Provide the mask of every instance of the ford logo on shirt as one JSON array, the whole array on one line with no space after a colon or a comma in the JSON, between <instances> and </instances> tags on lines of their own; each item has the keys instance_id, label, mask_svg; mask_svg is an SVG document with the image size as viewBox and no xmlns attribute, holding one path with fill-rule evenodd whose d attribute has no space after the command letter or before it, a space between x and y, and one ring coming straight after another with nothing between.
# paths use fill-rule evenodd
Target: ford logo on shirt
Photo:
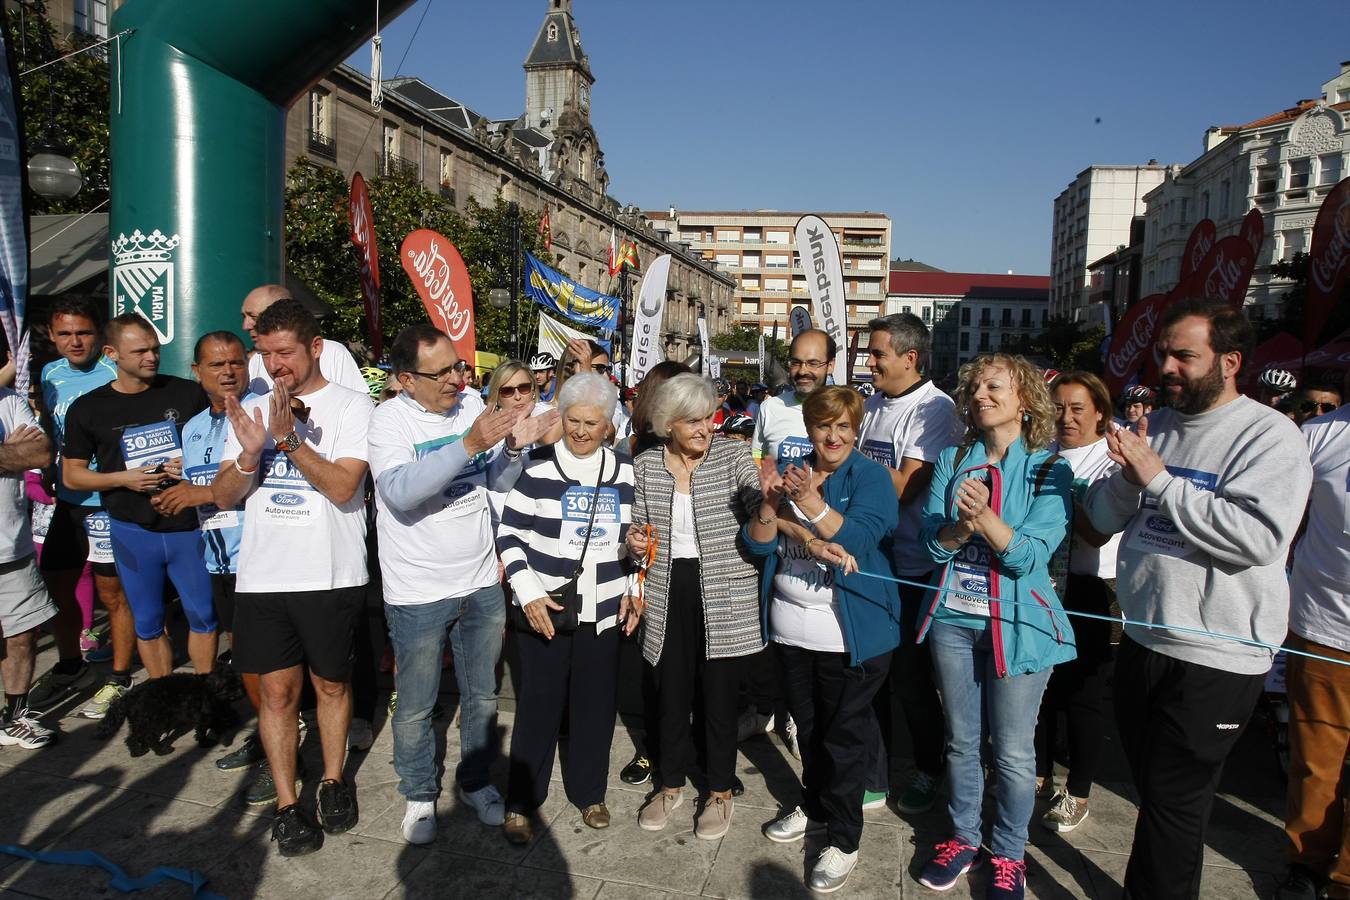
<instances>
[{"instance_id":1,"label":"ford logo on shirt","mask_svg":"<svg viewBox=\"0 0 1350 900\"><path fill-rule=\"evenodd\" d=\"M1177 528L1168 517L1155 515L1149 517L1146 521L1146 526L1151 530L1166 534L1173 534L1177 532Z\"/></svg>"},{"instance_id":2,"label":"ford logo on shirt","mask_svg":"<svg viewBox=\"0 0 1350 900\"><path fill-rule=\"evenodd\" d=\"M296 506L304 503L304 499L301 495L288 492L277 492L270 495L270 502L279 506Z\"/></svg>"},{"instance_id":3,"label":"ford logo on shirt","mask_svg":"<svg viewBox=\"0 0 1350 900\"><path fill-rule=\"evenodd\" d=\"M963 590L971 591L981 593L985 585L982 579L965 578L960 580L960 585Z\"/></svg>"},{"instance_id":4,"label":"ford logo on shirt","mask_svg":"<svg viewBox=\"0 0 1350 900\"><path fill-rule=\"evenodd\" d=\"M597 526L590 530L592 540L602 539L606 536L607 532L603 527ZM587 527L577 527L575 531L576 536L583 538L587 535Z\"/></svg>"}]
</instances>

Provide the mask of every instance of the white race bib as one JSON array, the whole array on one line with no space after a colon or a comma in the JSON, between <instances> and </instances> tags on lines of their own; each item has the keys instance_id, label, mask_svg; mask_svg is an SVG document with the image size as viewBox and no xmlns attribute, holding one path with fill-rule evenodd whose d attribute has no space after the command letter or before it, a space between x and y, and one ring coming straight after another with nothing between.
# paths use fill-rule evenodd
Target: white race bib
<instances>
[{"instance_id":1,"label":"white race bib","mask_svg":"<svg viewBox=\"0 0 1350 900\"><path fill-rule=\"evenodd\" d=\"M1194 549L1169 516L1160 513L1157 500L1146 496L1143 500L1141 511L1136 517L1136 524L1125 546L1142 553L1163 555L1180 558L1189 555ZM1195 488L1213 492L1217 486L1217 474L1178 467L1167 466L1167 471L1175 477L1186 478Z\"/></svg>"},{"instance_id":2,"label":"white race bib","mask_svg":"<svg viewBox=\"0 0 1350 900\"><path fill-rule=\"evenodd\" d=\"M590 548L603 551L616 551L618 546L620 501L617 488L601 487L598 492L594 488L582 487L570 487L564 492L561 503L562 518L560 536L561 544L573 559L579 558L586 539L591 513L592 502L597 503L593 526L590 530Z\"/></svg>"},{"instance_id":3,"label":"white race bib","mask_svg":"<svg viewBox=\"0 0 1350 900\"><path fill-rule=\"evenodd\" d=\"M992 550L982 537L976 535L962 547L952 561L947 587L958 589L947 593L946 606L953 611L986 618L990 615L988 598L992 585Z\"/></svg>"},{"instance_id":4,"label":"white race bib","mask_svg":"<svg viewBox=\"0 0 1350 900\"><path fill-rule=\"evenodd\" d=\"M442 493L447 505L432 517L433 521L442 522L478 513L487 507L487 493L485 489L471 481L457 479Z\"/></svg>"},{"instance_id":5,"label":"white race bib","mask_svg":"<svg viewBox=\"0 0 1350 900\"><path fill-rule=\"evenodd\" d=\"M89 553L88 561L92 563L114 563L112 547L110 519L107 511L100 511L84 517L84 525L88 540Z\"/></svg>"},{"instance_id":6,"label":"white race bib","mask_svg":"<svg viewBox=\"0 0 1350 900\"><path fill-rule=\"evenodd\" d=\"M263 498L262 515L271 524L289 527L306 527L314 523L319 513L318 505L319 495L302 472L292 464L285 454L275 450L263 452L261 463L264 467L263 480L257 489Z\"/></svg>"},{"instance_id":7,"label":"white race bib","mask_svg":"<svg viewBox=\"0 0 1350 900\"><path fill-rule=\"evenodd\" d=\"M130 469L160 464L183 457L176 426L171 422L163 421L157 423L125 429L121 437L122 452L126 467Z\"/></svg>"}]
</instances>

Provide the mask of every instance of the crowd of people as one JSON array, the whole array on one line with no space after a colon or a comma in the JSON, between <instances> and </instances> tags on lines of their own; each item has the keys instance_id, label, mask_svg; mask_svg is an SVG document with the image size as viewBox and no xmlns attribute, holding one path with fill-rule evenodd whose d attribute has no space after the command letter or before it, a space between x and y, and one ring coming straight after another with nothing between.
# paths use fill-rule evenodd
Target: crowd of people
<instances>
[{"instance_id":1,"label":"crowd of people","mask_svg":"<svg viewBox=\"0 0 1350 900\"><path fill-rule=\"evenodd\" d=\"M649 832L691 825L697 839L718 840L734 826L737 743L770 732L801 762L800 801L757 828L777 843L823 838L807 886L823 894L843 888L858 860L865 810L891 803L903 815L926 812L945 795L950 826L917 867L922 886L945 892L976 864L989 867L989 898L1022 898L1030 828L1070 832L1088 820L1109 698L1140 803L1124 896L1151 900L1199 896L1206 824L1225 760L1249 722L1279 644L1311 654L1289 657L1288 898L1350 897L1345 766L1350 720L1350 409L1331 375L1298 388L1289 372L1263 372L1259 400L1237 390L1253 332L1244 315L1219 302L1183 301L1168 308L1156 349L1159 383L1113 396L1094 373L1045 373L1017 355L987 354L964 364L949 395L925 373L930 333L909 313L870 322L866 390L829 383L837 348L828 333L806 329L791 339L786 390L707 379L675 361L659 362L634 389L618 387L605 345L574 339L562 353L504 362L482 381L441 331L414 325L394 337L385 368L361 368L284 289L273 284L244 297L241 329L198 336L190 380L160 373L157 334L135 313L108 320L83 301L57 301L46 319L55 354L28 399L0 390L0 620L5 698L0 744L38 751L57 737L40 714L88 693L79 714L97 720L132 689L135 660L153 680L176 668L168 621L181 609L192 671L237 670L258 726L215 764L223 771L251 769L244 801L277 808L271 835L283 857L311 853L359 820L355 787L343 776L347 753L371 747L377 665L366 599L377 585L396 684L389 717L408 843L433 842L442 787L434 723L447 654L458 686L459 742L453 789L481 822L517 845L531 842L563 740L562 788L590 829L613 825L606 801L623 653L641 654L642 730L622 781L652 787L633 824ZM323 759L314 811L300 804L302 709L313 709ZM498 747L497 702L505 641L514 642L516 705L509 748ZM34 681L39 629L53 636L58 661ZM1067 747L1067 780L1055 782L1059 746ZM108 613L106 635L95 630L95 597ZM493 763L507 754L506 783L493 783Z\"/></svg>"}]
</instances>

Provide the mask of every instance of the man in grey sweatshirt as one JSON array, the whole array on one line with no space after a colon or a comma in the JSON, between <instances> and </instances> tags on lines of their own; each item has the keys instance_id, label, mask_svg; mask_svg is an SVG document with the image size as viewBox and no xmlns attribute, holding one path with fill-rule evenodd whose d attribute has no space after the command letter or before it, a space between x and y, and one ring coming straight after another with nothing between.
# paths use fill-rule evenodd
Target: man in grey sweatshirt
<instances>
[{"instance_id":1,"label":"man in grey sweatshirt","mask_svg":"<svg viewBox=\"0 0 1350 900\"><path fill-rule=\"evenodd\" d=\"M1281 414L1238 393L1235 382L1254 335L1245 315L1218 301L1187 300L1173 305L1165 316L1157 349L1165 407L1140 421L1137 434L1121 428L1108 435L1109 451L1122 470L1092 485L1084 504L1093 526L1104 533L1123 532L1118 559L1117 597L1126 618L1208 631L1279 645L1286 635L1289 592L1283 567L1312 482L1308 451L1297 428ZM1124 897L1162 900L1198 897L1206 823L1225 759L1249 720L1273 657L1272 651L1216 637L1127 624L1114 679L1117 723L1141 803L1126 875Z\"/></svg>"}]
</instances>

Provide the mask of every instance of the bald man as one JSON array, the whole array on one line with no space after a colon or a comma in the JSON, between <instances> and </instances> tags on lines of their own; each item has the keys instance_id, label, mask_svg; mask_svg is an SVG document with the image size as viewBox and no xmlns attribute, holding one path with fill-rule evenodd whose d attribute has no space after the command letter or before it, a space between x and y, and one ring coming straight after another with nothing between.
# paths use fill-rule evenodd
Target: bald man
<instances>
[{"instance_id":1,"label":"bald man","mask_svg":"<svg viewBox=\"0 0 1350 900\"><path fill-rule=\"evenodd\" d=\"M319 364L320 372L326 380L362 393L368 393L368 388L352 355L339 341L323 339ZM293 299L288 289L282 285L270 284L252 289L244 299L241 310L243 328L248 334L252 344L256 349L256 338L255 329L258 316L276 301L283 299ZM255 349L249 360L249 389L252 393L260 395L270 392L273 383L261 356Z\"/></svg>"}]
</instances>

